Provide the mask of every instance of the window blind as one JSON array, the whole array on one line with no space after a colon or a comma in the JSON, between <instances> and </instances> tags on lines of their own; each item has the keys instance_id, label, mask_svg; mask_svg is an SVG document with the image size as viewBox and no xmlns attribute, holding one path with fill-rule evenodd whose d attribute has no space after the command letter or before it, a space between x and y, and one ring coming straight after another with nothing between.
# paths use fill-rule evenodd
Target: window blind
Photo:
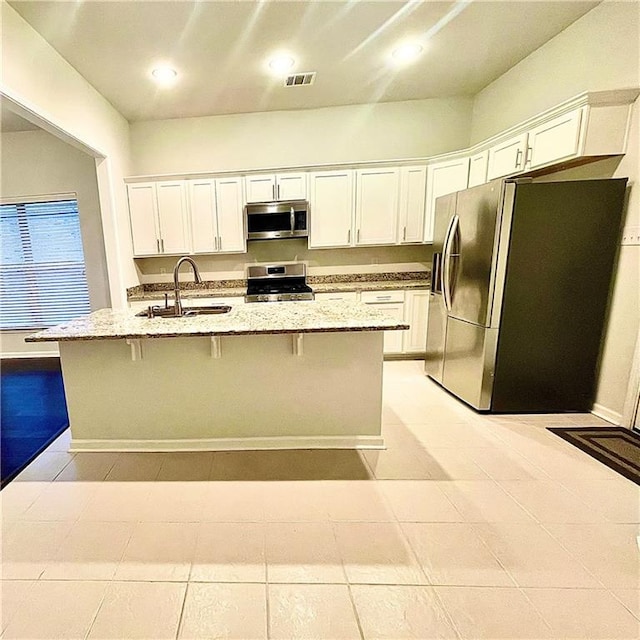
<instances>
[{"instance_id":1,"label":"window blind","mask_svg":"<svg viewBox=\"0 0 640 640\"><path fill-rule=\"evenodd\" d=\"M31 329L46 328L90 312L90 307L77 203L76 199L56 200L58 201L0 204L0 329Z\"/></svg>"}]
</instances>

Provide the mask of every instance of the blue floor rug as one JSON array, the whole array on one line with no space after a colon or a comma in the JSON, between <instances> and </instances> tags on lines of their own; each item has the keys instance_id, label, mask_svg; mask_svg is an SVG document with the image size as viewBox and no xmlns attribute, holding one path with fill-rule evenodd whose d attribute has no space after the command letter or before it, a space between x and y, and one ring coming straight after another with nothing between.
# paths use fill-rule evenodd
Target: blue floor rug
<instances>
[{"instance_id":1,"label":"blue floor rug","mask_svg":"<svg viewBox=\"0 0 640 640\"><path fill-rule=\"evenodd\" d=\"M55 358L2 360L0 371L0 421L1 487L5 486L43 450L68 427L69 422L59 359Z\"/></svg>"}]
</instances>

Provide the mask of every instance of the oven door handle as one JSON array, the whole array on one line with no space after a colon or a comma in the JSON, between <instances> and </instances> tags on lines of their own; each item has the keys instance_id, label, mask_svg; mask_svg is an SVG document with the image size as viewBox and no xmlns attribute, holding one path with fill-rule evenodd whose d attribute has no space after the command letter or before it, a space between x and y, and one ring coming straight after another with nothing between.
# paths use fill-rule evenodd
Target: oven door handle
<instances>
[{"instance_id":1,"label":"oven door handle","mask_svg":"<svg viewBox=\"0 0 640 640\"><path fill-rule=\"evenodd\" d=\"M295 211L294 207L290 207L290 222L291 232L293 233L295 230Z\"/></svg>"}]
</instances>

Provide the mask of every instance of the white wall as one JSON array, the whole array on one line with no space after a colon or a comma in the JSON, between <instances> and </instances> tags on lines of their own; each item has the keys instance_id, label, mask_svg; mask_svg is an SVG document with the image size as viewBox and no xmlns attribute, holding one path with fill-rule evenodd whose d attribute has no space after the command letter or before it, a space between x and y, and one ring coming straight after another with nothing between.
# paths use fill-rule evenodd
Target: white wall
<instances>
[{"instance_id":1,"label":"white wall","mask_svg":"<svg viewBox=\"0 0 640 640\"><path fill-rule=\"evenodd\" d=\"M3 0L1 4L2 18L2 74L0 88L2 94L48 123L48 130L58 130L61 135L68 134L95 150L98 158L98 179L111 298L114 307L125 304L125 287L137 284L137 274L133 262L126 199L123 177L130 174L129 141L129 129L127 121L96 90Z\"/></svg>"},{"instance_id":2,"label":"white wall","mask_svg":"<svg viewBox=\"0 0 640 640\"><path fill-rule=\"evenodd\" d=\"M143 175L285 167L313 164L384 160L430 156L466 147L469 142L472 101L468 98L450 98L324 108L294 111L285 111L137 122L131 124L132 171L134 175Z\"/></svg>"},{"instance_id":3,"label":"white wall","mask_svg":"<svg viewBox=\"0 0 640 640\"><path fill-rule=\"evenodd\" d=\"M640 40L639 2L603 2L475 95L470 140L474 144L584 91L627 88L639 86L638 67Z\"/></svg>"},{"instance_id":4,"label":"white wall","mask_svg":"<svg viewBox=\"0 0 640 640\"><path fill-rule=\"evenodd\" d=\"M110 301L95 164L93 158L43 131L2 133L0 151L0 168L2 179L1 196L12 198L64 193L76 193L77 197L90 300L92 310L110 306Z\"/></svg>"},{"instance_id":5,"label":"white wall","mask_svg":"<svg viewBox=\"0 0 640 640\"><path fill-rule=\"evenodd\" d=\"M95 162L93 158L43 131L28 131L12 133L3 133L0 140L0 173L2 178L1 197L15 198L64 193L75 193L77 197L90 301L92 310L110 306L110 298L97 185ZM24 342L24 337L34 331L3 331L0 337L0 354L4 357L12 357L57 354L57 343L32 344Z\"/></svg>"},{"instance_id":6,"label":"white wall","mask_svg":"<svg viewBox=\"0 0 640 640\"><path fill-rule=\"evenodd\" d=\"M485 88L476 97L474 103L471 140L477 142L560 102L584 91L640 86L639 44L640 6L637 2L604 2L595 8ZM640 328L640 246L621 247L609 309L608 323L604 340L595 409L617 423L621 420L632 362L634 347ZM574 179L584 177L628 177L630 186L625 225L640 225L640 173L638 149L640 138L640 105L635 103L627 155L620 161L606 161L553 175L554 179Z\"/></svg>"}]
</instances>

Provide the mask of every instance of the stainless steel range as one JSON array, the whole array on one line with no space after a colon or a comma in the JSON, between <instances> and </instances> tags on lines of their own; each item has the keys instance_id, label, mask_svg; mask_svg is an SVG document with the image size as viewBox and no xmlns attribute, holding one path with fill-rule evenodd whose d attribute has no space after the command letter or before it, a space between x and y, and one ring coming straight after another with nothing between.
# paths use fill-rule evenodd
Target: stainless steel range
<instances>
[{"instance_id":1,"label":"stainless steel range","mask_svg":"<svg viewBox=\"0 0 640 640\"><path fill-rule=\"evenodd\" d=\"M259 266L250 264L247 269L247 293L245 297L245 302L267 302L313 300L314 296L312 289L306 283L306 267L304 263L291 263L287 264Z\"/></svg>"}]
</instances>

